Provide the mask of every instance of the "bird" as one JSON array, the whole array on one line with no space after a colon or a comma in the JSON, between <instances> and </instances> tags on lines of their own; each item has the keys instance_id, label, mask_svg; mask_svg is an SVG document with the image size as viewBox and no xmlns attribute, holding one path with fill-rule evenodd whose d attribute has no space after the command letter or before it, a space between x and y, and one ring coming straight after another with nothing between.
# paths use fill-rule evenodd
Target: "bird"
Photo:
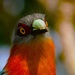
<instances>
[{"instance_id":1,"label":"bird","mask_svg":"<svg viewBox=\"0 0 75 75\"><path fill-rule=\"evenodd\" d=\"M10 51L10 55L5 66L1 72L0 71L0 75L56 75L55 54L55 47L54 42L50 34L47 20L46 19L45 14L38 13L35 13L27 15L19 20L15 28L15 31L14 32L12 46Z\"/></svg>"}]
</instances>

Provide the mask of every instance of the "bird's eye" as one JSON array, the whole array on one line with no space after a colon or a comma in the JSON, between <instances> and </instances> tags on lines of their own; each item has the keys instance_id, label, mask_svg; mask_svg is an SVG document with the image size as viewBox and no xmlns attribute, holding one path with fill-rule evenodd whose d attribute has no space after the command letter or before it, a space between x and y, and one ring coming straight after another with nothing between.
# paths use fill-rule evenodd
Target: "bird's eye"
<instances>
[{"instance_id":1,"label":"bird's eye","mask_svg":"<svg viewBox=\"0 0 75 75\"><path fill-rule=\"evenodd\" d=\"M44 20L46 25L47 28L48 26L48 22L46 21L46 17Z\"/></svg>"},{"instance_id":2,"label":"bird's eye","mask_svg":"<svg viewBox=\"0 0 75 75\"><path fill-rule=\"evenodd\" d=\"M23 34L25 34L25 30L22 26L20 29L20 33Z\"/></svg>"},{"instance_id":3,"label":"bird's eye","mask_svg":"<svg viewBox=\"0 0 75 75\"><path fill-rule=\"evenodd\" d=\"M19 36L24 37L29 34L31 33L31 28L25 24L19 23L18 28L16 34Z\"/></svg>"},{"instance_id":4,"label":"bird's eye","mask_svg":"<svg viewBox=\"0 0 75 75\"><path fill-rule=\"evenodd\" d=\"M46 27L48 27L48 22L46 20Z\"/></svg>"}]
</instances>

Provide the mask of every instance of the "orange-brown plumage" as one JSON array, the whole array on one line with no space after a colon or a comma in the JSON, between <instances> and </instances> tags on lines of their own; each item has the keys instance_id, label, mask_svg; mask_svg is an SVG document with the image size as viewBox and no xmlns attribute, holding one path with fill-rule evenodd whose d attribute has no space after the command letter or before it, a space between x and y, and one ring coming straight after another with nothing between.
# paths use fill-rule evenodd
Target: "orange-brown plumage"
<instances>
[{"instance_id":1,"label":"orange-brown plumage","mask_svg":"<svg viewBox=\"0 0 75 75\"><path fill-rule=\"evenodd\" d=\"M33 39L30 43L26 44L25 43L21 44L16 44L12 47L11 52L10 59L9 57L8 62L5 68L8 74L9 75L55 75L55 71L56 73L55 69L55 65L54 60L55 62L54 55L54 44L52 40L53 39L47 38L43 38L45 37L41 38L40 37L36 39L33 41ZM35 42L36 40L36 44Z\"/></svg>"},{"instance_id":2,"label":"orange-brown plumage","mask_svg":"<svg viewBox=\"0 0 75 75\"><path fill-rule=\"evenodd\" d=\"M55 47L52 39L51 38L50 33L49 35L48 25L46 21L45 16L42 14L34 13L36 14L29 15L25 17L20 20L17 27L16 28L13 41L13 46L12 46L10 55L7 63L5 67L4 68L5 73L8 75L56 75L55 62L55 58L54 49Z\"/></svg>"}]
</instances>

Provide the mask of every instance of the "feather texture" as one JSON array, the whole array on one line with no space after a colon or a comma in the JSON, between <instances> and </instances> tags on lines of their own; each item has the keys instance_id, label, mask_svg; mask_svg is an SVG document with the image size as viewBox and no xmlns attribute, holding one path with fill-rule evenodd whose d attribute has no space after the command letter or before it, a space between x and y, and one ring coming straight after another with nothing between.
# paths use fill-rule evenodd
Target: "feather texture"
<instances>
[{"instance_id":1,"label":"feather texture","mask_svg":"<svg viewBox=\"0 0 75 75\"><path fill-rule=\"evenodd\" d=\"M41 37L43 36L39 37L35 39L33 39L28 43L17 44L13 45L12 50L11 48L11 53L7 63L4 69L7 71L5 72L9 74L7 75L56 75L55 72L56 74L55 67L55 60L54 56L55 58L54 53L54 44L51 38Z\"/></svg>"}]
</instances>

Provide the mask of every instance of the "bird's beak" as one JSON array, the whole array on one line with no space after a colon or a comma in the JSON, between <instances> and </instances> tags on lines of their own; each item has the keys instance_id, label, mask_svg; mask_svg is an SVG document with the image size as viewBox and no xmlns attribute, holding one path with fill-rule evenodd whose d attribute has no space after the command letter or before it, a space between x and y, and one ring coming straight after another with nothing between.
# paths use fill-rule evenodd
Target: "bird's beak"
<instances>
[{"instance_id":1,"label":"bird's beak","mask_svg":"<svg viewBox=\"0 0 75 75\"><path fill-rule=\"evenodd\" d=\"M34 21L32 25L33 29L32 32L33 35L42 34L46 32L47 32L47 30L46 25L44 21L40 19L38 19Z\"/></svg>"}]
</instances>

